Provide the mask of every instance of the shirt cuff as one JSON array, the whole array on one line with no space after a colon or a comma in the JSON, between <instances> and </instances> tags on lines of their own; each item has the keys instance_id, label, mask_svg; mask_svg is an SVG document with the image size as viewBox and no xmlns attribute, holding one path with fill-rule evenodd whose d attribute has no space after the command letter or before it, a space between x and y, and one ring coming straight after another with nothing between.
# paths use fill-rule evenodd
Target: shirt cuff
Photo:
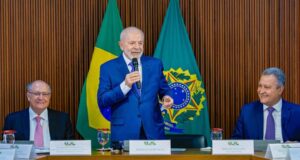
<instances>
[{"instance_id":1,"label":"shirt cuff","mask_svg":"<svg viewBox=\"0 0 300 160\"><path fill-rule=\"evenodd\" d=\"M125 95L129 92L131 88L126 85L124 80L120 85L121 90L123 94L124 95Z\"/></svg>"}]
</instances>

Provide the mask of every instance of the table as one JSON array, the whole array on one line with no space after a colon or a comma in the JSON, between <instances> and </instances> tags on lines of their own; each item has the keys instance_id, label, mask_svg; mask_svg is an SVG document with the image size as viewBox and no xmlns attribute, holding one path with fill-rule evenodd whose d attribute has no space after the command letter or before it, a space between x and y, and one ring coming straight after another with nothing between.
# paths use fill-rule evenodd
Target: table
<instances>
[{"instance_id":1,"label":"table","mask_svg":"<svg viewBox=\"0 0 300 160\"><path fill-rule=\"evenodd\" d=\"M134 160L187 160L193 160L197 159L206 160L264 160L267 158L264 158L264 153L260 152L255 153L255 155L211 155L211 152L205 152L201 151L198 149L188 149L187 151L181 152L174 152L173 151L171 155L130 155L126 152L121 154L113 154L110 152L106 152L102 153L98 151L93 151L91 156L48 156L50 155L41 156L37 159L42 160Z\"/></svg>"}]
</instances>

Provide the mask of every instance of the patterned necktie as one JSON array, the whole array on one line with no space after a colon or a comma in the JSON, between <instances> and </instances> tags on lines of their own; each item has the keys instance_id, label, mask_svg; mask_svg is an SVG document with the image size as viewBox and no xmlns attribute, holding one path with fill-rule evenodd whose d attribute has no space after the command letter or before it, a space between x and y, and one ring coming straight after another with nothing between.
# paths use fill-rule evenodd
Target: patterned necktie
<instances>
[{"instance_id":1,"label":"patterned necktie","mask_svg":"<svg viewBox=\"0 0 300 160\"><path fill-rule=\"evenodd\" d=\"M34 119L36 119L36 125L34 137L34 143L35 147L42 147L44 146L43 137L43 129L40 122L41 120L41 118L42 117L38 116Z\"/></svg>"},{"instance_id":2,"label":"patterned necktie","mask_svg":"<svg viewBox=\"0 0 300 160\"><path fill-rule=\"evenodd\" d=\"M134 83L133 86L134 90L135 89L139 96L141 96L141 89L138 89L136 83ZM134 72L134 67L132 62L131 61L128 65L131 67L130 72Z\"/></svg>"},{"instance_id":3,"label":"patterned necktie","mask_svg":"<svg viewBox=\"0 0 300 160\"><path fill-rule=\"evenodd\" d=\"M275 140L275 124L274 119L272 115L272 114L275 109L272 107L268 107L267 109L269 113L268 114L267 118L266 131L265 136L265 140Z\"/></svg>"}]
</instances>

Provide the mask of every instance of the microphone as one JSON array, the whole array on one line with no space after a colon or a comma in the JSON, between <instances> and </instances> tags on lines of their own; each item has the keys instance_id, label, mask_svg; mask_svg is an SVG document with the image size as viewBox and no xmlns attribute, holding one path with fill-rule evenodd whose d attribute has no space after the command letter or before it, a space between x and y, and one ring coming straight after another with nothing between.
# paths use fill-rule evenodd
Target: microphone
<instances>
[{"instance_id":1,"label":"microphone","mask_svg":"<svg viewBox=\"0 0 300 160\"><path fill-rule=\"evenodd\" d=\"M138 62L137 58L133 58L132 60L133 68L134 66L134 71L139 71ZM137 88L140 89L141 89L141 83L139 80L137 83L136 81Z\"/></svg>"}]
</instances>

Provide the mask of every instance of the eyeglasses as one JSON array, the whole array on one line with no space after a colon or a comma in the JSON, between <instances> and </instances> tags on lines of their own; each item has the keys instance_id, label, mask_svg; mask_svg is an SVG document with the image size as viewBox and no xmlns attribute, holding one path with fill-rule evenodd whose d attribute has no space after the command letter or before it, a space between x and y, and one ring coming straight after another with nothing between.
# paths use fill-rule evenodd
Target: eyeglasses
<instances>
[{"instance_id":1,"label":"eyeglasses","mask_svg":"<svg viewBox=\"0 0 300 160\"><path fill-rule=\"evenodd\" d=\"M37 96L41 96L48 97L52 94L49 92L28 92L31 94L37 97Z\"/></svg>"}]
</instances>

